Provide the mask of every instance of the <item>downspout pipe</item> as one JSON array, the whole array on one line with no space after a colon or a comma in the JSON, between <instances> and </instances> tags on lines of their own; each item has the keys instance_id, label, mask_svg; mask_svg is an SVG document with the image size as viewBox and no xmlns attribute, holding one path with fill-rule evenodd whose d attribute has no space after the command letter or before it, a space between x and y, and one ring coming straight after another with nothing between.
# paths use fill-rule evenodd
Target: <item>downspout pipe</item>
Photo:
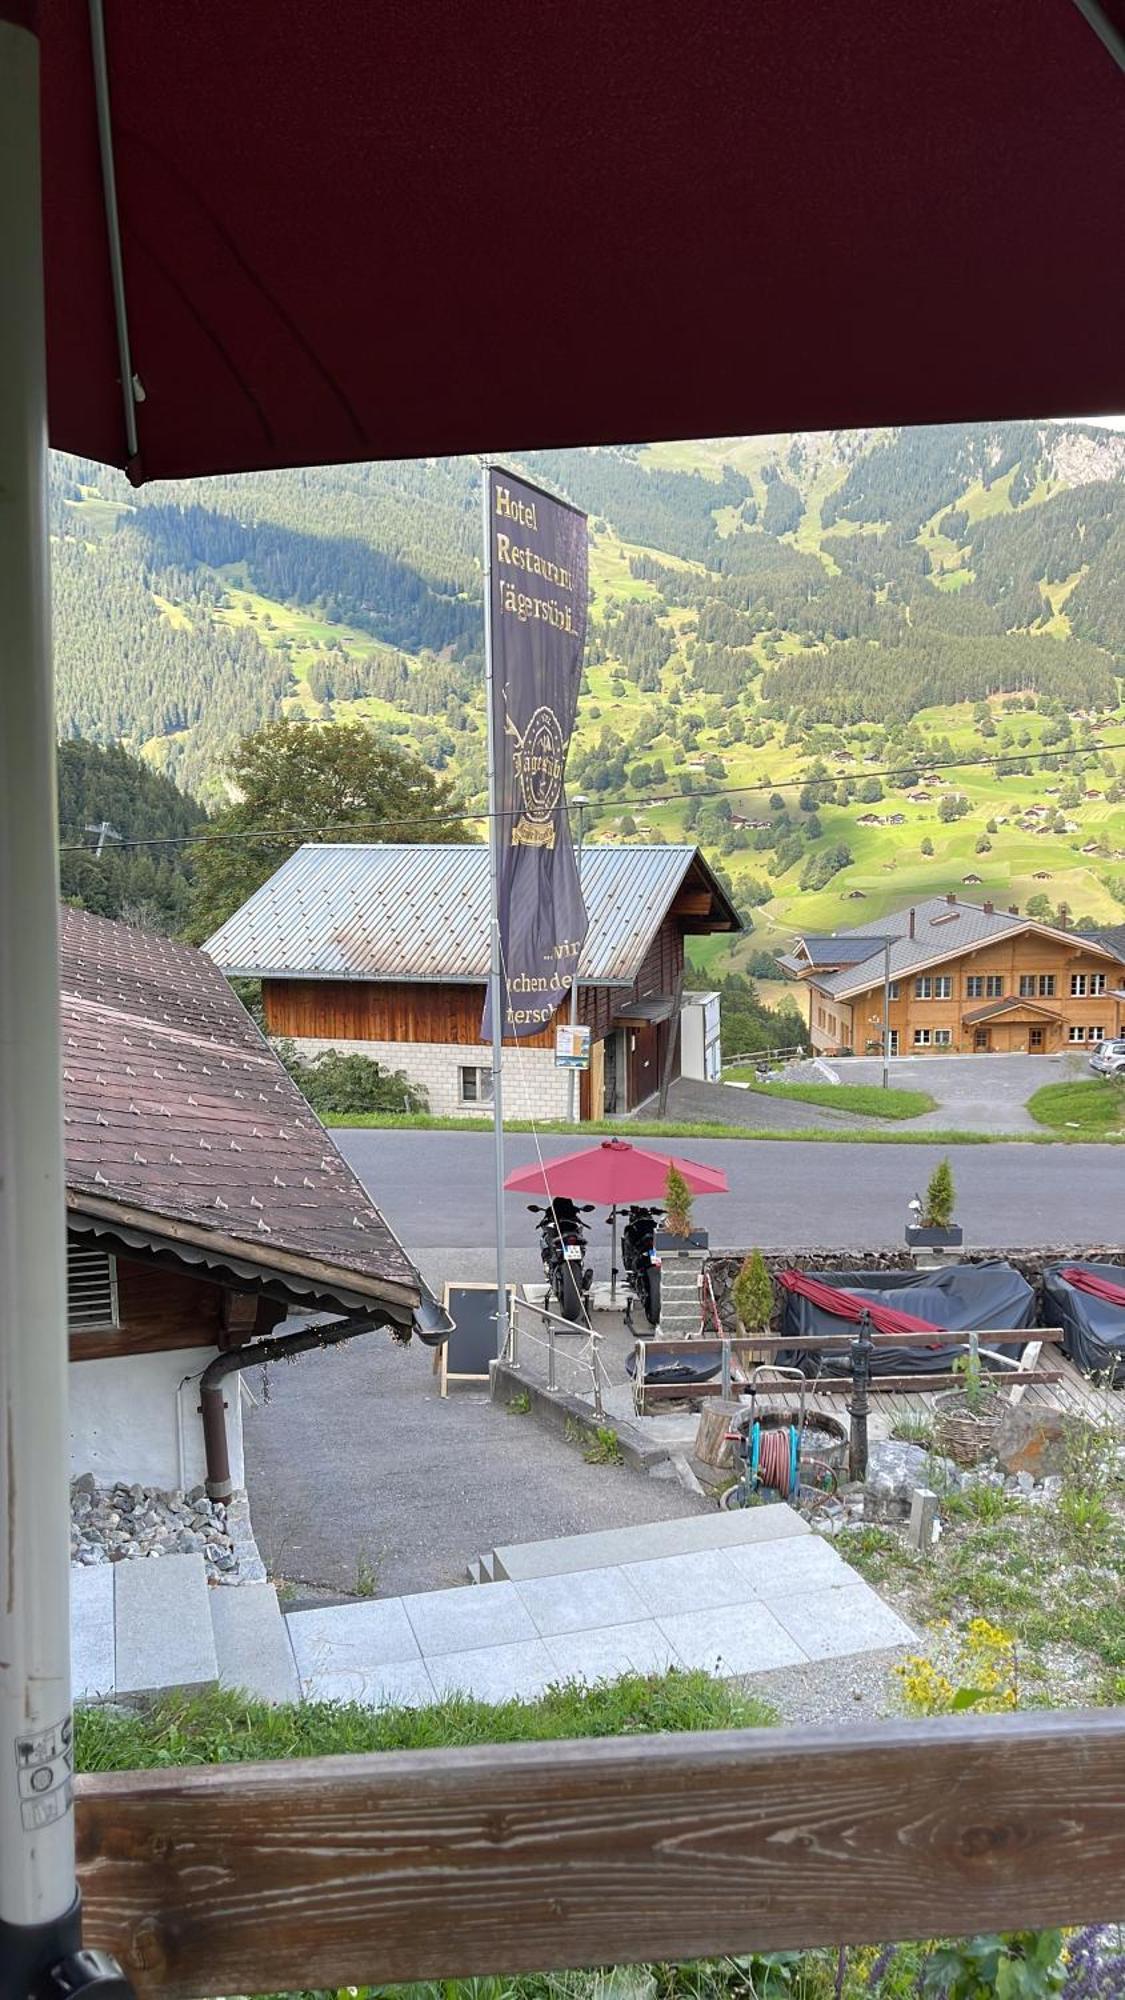
<instances>
[{"instance_id":1,"label":"downspout pipe","mask_svg":"<svg viewBox=\"0 0 1125 2000\"><path fill-rule=\"evenodd\" d=\"M387 1325L401 1333L406 1330L384 1313L304 1328L291 1334L256 1340L217 1355L199 1377L200 1403L206 1462L206 1491L212 1499L227 1500L235 1490L231 1475L222 1384L232 1374L276 1359L287 1359L319 1348L328 1349Z\"/></svg>"}]
</instances>

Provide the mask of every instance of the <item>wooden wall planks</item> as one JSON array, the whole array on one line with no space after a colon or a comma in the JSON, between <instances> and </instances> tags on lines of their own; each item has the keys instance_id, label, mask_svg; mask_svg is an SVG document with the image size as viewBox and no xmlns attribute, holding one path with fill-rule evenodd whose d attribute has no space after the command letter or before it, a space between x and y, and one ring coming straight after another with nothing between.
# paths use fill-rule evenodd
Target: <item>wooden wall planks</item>
<instances>
[{"instance_id":1,"label":"wooden wall planks","mask_svg":"<svg viewBox=\"0 0 1125 2000\"><path fill-rule=\"evenodd\" d=\"M540 1744L81 1777L77 1782L79 1861L87 1943L115 1952L144 2000L520 1971L1091 1922L1119 1917L1125 1871L1125 1710L939 1720L811 1733L771 1731Z\"/></svg>"}]
</instances>

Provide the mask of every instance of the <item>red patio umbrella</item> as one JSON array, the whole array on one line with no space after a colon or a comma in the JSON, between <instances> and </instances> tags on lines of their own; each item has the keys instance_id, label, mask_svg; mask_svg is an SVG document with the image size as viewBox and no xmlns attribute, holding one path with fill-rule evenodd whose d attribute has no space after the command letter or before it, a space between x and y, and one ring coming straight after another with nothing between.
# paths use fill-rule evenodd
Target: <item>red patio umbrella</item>
<instances>
[{"instance_id":1,"label":"red patio umbrella","mask_svg":"<svg viewBox=\"0 0 1125 2000\"><path fill-rule=\"evenodd\" d=\"M668 1171L674 1165L694 1195L721 1194L729 1192L726 1175L722 1170L612 1138L591 1147L518 1169L505 1178L506 1191L590 1201L614 1207L627 1204L658 1201L663 1197Z\"/></svg>"}]
</instances>

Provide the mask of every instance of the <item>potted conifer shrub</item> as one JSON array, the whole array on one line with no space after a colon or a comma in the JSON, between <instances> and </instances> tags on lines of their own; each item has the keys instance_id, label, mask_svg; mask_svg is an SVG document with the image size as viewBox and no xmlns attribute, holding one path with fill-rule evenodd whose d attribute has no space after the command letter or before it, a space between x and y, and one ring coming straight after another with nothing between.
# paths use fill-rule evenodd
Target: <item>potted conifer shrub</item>
<instances>
[{"instance_id":1,"label":"potted conifer shrub","mask_svg":"<svg viewBox=\"0 0 1125 2000\"><path fill-rule=\"evenodd\" d=\"M710 1245L707 1231L693 1227L692 1215L693 1199L686 1182L674 1164L670 1164L665 1182L663 1226L657 1229L654 1239L654 1250L663 1256L694 1251L706 1251Z\"/></svg>"},{"instance_id":2,"label":"potted conifer shrub","mask_svg":"<svg viewBox=\"0 0 1125 2000\"><path fill-rule=\"evenodd\" d=\"M746 1363L753 1359L768 1359L768 1351L755 1348L752 1344L753 1335L769 1333L774 1304L773 1283L760 1251L756 1248L744 1260L735 1278L731 1292L731 1303L735 1317L739 1346Z\"/></svg>"},{"instance_id":3,"label":"potted conifer shrub","mask_svg":"<svg viewBox=\"0 0 1125 2000\"><path fill-rule=\"evenodd\" d=\"M955 1197L954 1181L949 1161L946 1157L935 1168L929 1182L917 1222L906 1225L905 1238L908 1247L949 1248L959 1247L963 1241L963 1228L953 1220Z\"/></svg>"}]
</instances>

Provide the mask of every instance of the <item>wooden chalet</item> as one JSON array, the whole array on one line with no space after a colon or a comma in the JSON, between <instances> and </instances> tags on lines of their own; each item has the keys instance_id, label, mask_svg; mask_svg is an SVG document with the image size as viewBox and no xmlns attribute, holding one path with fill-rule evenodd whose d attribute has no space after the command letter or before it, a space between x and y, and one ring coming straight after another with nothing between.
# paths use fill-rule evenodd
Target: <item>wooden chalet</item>
<instances>
[{"instance_id":1,"label":"wooden chalet","mask_svg":"<svg viewBox=\"0 0 1125 2000\"><path fill-rule=\"evenodd\" d=\"M261 979L267 1031L293 1040L308 1057L328 1048L361 1051L425 1088L434 1113L472 1115L491 1099L490 1053L480 1039L488 965L488 859L484 846L351 844L302 846L203 947L227 975ZM582 1077L581 1115L595 1118L632 1109L657 1091L671 1047L672 1074L678 1073L678 1020L688 936L742 929L729 896L696 847L586 845L580 870L590 926L580 968L579 1019L592 1028L592 1066ZM505 1073L505 1108L512 1116L560 1116L566 1111L566 1075L554 1065L555 1021L545 1031L521 1041Z\"/></svg>"},{"instance_id":2,"label":"wooden chalet","mask_svg":"<svg viewBox=\"0 0 1125 2000\"><path fill-rule=\"evenodd\" d=\"M1085 934L1032 920L1014 907L999 911L989 900L977 905L948 894L893 912L866 926L829 935L802 936L780 964L808 988L808 1023L813 1049L821 1054L875 1052L882 1046L885 975L889 975L887 999L890 1056L938 1051L1056 1053L1067 1047L1091 1052L1101 1040L1120 1036L1125 1018L1125 928Z\"/></svg>"},{"instance_id":3,"label":"wooden chalet","mask_svg":"<svg viewBox=\"0 0 1125 2000\"><path fill-rule=\"evenodd\" d=\"M267 1337L291 1312L331 1314L333 1339L381 1325L406 1338L429 1296L394 1234L212 961L190 947L79 911L65 910L61 922L61 1013L67 1184L70 1384L72 1472L172 1489L206 1482L220 1496L243 1484L238 1369L245 1359L267 1358ZM220 1358L226 1393L199 1381Z\"/></svg>"}]
</instances>

